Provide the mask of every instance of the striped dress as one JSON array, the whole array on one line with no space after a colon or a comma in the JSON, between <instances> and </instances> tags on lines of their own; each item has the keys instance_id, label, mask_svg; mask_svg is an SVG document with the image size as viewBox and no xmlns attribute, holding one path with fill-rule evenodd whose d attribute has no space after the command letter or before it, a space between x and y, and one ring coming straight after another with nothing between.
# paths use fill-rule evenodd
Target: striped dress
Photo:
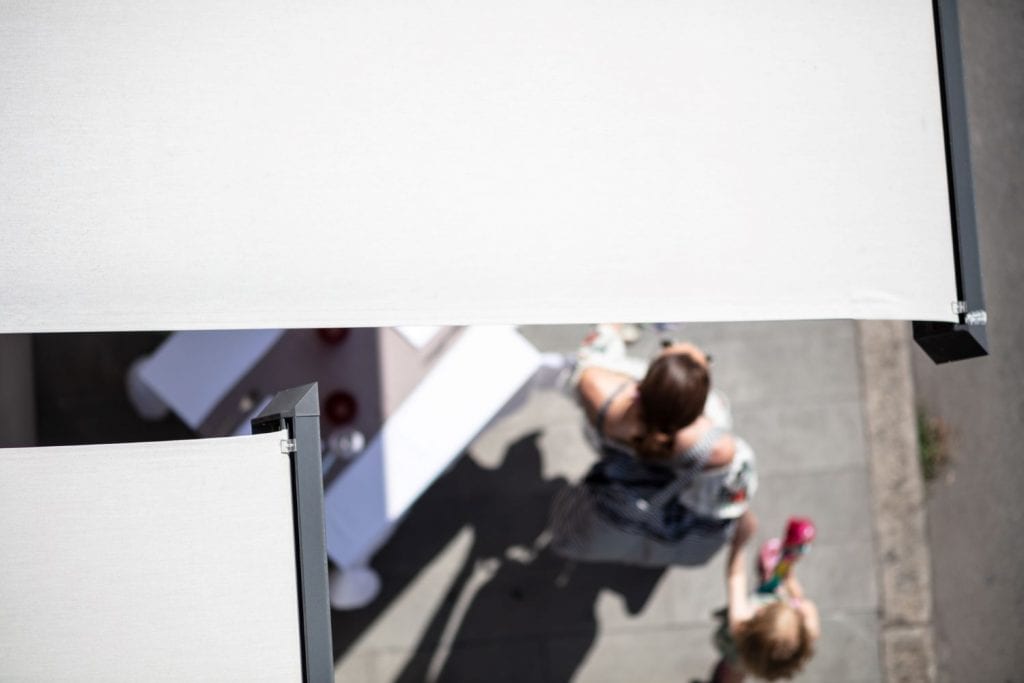
<instances>
[{"instance_id":1,"label":"striped dress","mask_svg":"<svg viewBox=\"0 0 1024 683\"><path fill-rule=\"evenodd\" d=\"M552 511L552 549L568 558L584 561L604 561L646 566L699 565L706 563L730 538L737 518L745 508L752 486L744 488L739 502L729 486L751 484L752 452L739 463L709 470L703 470L723 430L713 428L696 444L662 464L641 460L631 448L602 436L605 417L611 401L630 382L626 382L608 397L601 407L589 437L602 456L581 483L566 488L557 496Z\"/></svg>"}]
</instances>

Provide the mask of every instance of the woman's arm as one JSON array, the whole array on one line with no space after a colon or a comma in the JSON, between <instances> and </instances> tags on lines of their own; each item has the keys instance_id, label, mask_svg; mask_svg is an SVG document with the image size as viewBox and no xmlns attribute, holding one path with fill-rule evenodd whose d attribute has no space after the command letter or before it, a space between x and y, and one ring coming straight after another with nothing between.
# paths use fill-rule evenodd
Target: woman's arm
<instances>
[{"instance_id":1,"label":"woman's arm","mask_svg":"<svg viewBox=\"0 0 1024 683\"><path fill-rule=\"evenodd\" d=\"M686 354L691 356L700 364L707 367L709 362L708 356L697 346L689 342L676 342L662 349L660 355Z\"/></svg>"},{"instance_id":2,"label":"woman's arm","mask_svg":"<svg viewBox=\"0 0 1024 683\"><path fill-rule=\"evenodd\" d=\"M578 385L579 400L591 424L595 423L598 412L609 396L625 382L632 380L629 376L599 367L588 367L582 372Z\"/></svg>"}]
</instances>

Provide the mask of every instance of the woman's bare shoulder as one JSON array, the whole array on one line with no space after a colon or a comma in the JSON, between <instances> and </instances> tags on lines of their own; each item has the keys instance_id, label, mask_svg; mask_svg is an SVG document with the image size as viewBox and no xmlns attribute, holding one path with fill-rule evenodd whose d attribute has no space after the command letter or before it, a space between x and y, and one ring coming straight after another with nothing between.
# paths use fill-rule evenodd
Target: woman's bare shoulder
<instances>
[{"instance_id":1,"label":"woman's bare shoulder","mask_svg":"<svg viewBox=\"0 0 1024 683\"><path fill-rule=\"evenodd\" d=\"M635 380L627 375L600 367L588 367L580 374L579 389L581 393L599 395L602 399L617 389L625 382L635 382Z\"/></svg>"},{"instance_id":2,"label":"woman's bare shoulder","mask_svg":"<svg viewBox=\"0 0 1024 683\"><path fill-rule=\"evenodd\" d=\"M711 468L724 466L731 463L736 453L736 441L729 433L723 433L717 440L712 449L707 465L707 467Z\"/></svg>"},{"instance_id":3,"label":"woman's bare shoulder","mask_svg":"<svg viewBox=\"0 0 1024 683\"><path fill-rule=\"evenodd\" d=\"M598 409L610 395L625 383L636 381L626 375L599 367L591 367L586 369L581 373L578 385L579 397L590 418L593 419Z\"/></svg>"},{"instance_id":4,"label":"woman's bare shoulder","mask_svg":"<svg viewBox=\"0 0 1024 683\"><path fill-rule=\"evenodd\" d=\"M681 453L699 443L714 426L706 416L701 416L689 426L677 432L675 445L677 453ZM736 441L729 433L721 433L713 445L706 467L711 468L723 466L729 464L735 456L736 450Z\"/></svg>"}]
</instances>

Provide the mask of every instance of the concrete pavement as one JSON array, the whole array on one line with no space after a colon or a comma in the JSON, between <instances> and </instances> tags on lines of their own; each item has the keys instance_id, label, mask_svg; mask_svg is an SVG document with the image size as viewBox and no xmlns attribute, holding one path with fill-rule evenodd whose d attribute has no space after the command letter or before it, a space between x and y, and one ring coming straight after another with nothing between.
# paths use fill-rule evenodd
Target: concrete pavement
<instances>
[{"instance_id":1,"label":"concrete pavement","mask_svg":"<svg viewBox=\"0 0 1024 683\"><path fill-rule=\"evenodd\" d=\"M543 550L546 514L555 491L584 473L594 456L580 435L581 417L572 402L555 393L537 393L520 411L492 427L422 499L374 563L384 580L385 594L367 609L334 615L337 681L501 680L516 681L706 681L715 660L712 611L725 603L723 554L703 568L656 570L565 563ZM802 681L884 681L883 631L888 623L873 505L871 457L872 417L866 410L860 329L853 321L686 325L674 334L698 342L714 356L713 381L731 400L736 429L758 452L761 484L753 505L762 522L757 541L781 533L788 515L812 515L820 536L798 572L823 616L823 636ZM571 351L588 328L561 326L524 328L524 333L543 350ZM634 349L641 355L655 348L657 340L649 332ZM928 680L926 670L901 680Z\"/></svg>"}]
</instances>

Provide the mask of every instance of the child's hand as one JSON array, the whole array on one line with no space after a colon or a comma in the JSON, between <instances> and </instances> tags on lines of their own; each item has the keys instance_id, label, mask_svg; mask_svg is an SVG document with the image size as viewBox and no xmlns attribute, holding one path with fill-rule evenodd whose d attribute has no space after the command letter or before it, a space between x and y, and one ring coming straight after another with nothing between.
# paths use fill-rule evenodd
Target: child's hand
<instances>
[{"instance_id":1,"label":"child's hand","mask_svg":"<svg viewBox=\"0 0 1024 683\"><path fill-rule=\"evenodd\" d=\"M798 601L804 599L804 594L802 586L795 576L795 572L791 571L784 581L783 586L790 597Z\"/></svg>"}]
</instances>

